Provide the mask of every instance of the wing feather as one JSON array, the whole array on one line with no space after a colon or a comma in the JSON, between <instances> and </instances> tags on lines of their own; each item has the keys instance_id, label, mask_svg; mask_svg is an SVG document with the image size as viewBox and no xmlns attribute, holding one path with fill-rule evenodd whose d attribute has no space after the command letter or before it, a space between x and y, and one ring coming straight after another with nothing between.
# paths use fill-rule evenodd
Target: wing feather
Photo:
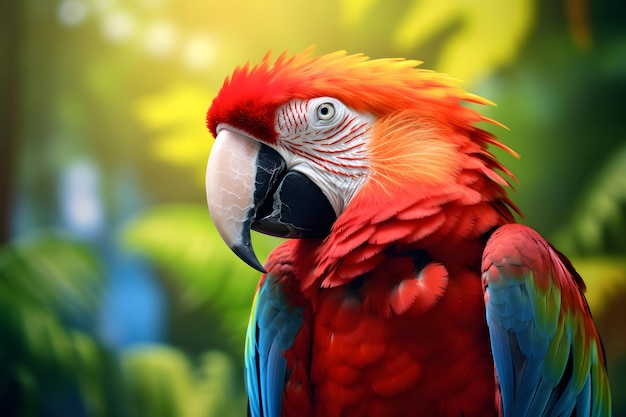
<instances>
[{"instance_id":1,"label":"wing feather","mask_svg":"<svg viewBox=\"0 0 626 417\"><path fill-rule=\"evenodd\" d=\"M291 349L295 339L303 324L303 309L289 295L288 286L295 283L280 262L272 262L271 256L267 274L262 277L255 295L247 331L244 363L246 387L249 400L249 415L253 417L277 417L281 415L284 390L289 376L287 352ZM277 257L281 250L272 255Z\"/></svg>"},{"instance_id":2,"label":"wing feather","mask_svg":"<svg viewBox=\"0 0 626 417\"><path fill-rule=\"evenodd\" d=\"M485 293L486 315L494 360L505 416L610 416L610 394L601 343L584 296L584 283L568 260L531 229L523 225L509 224L496 230L487 243L483 256L483 284Z\"/></svg>"}]
</instances>

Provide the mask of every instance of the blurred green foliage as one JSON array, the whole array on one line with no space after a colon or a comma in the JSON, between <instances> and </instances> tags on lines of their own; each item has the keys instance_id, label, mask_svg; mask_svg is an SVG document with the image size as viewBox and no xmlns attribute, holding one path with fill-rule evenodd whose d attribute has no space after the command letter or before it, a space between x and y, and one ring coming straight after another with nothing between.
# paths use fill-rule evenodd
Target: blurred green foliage
<instances>
[{"instance_id":1,"label":"blurred green foliage","mask_svg":"<svg viewBox=\"0 0 626 417\"><path fill-rule=\"evenodd\" d=\"M245 402L241 384L236 381L237 367L230 356L218 351L205 351L193 365L183 352L176 348L160 345L132 346L115 355L93 332L97 308L102 294L103 278L99 262L85 245L53 232L19 240L0 248L0 332L3 336L0 346L0 399L3 415L35 416L46 415L132 416L138 415L163 416L230 416L243 415Z\"/></svg>"},{"instance_id":2,"label":"blurred green foliage","mask_svg":"<svg viewBox=\"0 0 626 417\"><path fill-rule=\"evenodd\" d=\"M147 415L157 417L184 416L194 417L209 416L218 416L231 417L245 415L244 393L240 390L236 390L235 369L230 358L223 353L212 351L204 353L195 364L191 364L188 359L180 350L164 346L141 346L127 350L122 357L122 362L128 393L131 398L130 415Z\"/></svg>"},{"instance_id":3,"label":"blurred green foliage","mask_svg":"<svg viewBox=\"0 0 626 417\"><path fill-rule=\"evenodd\" d=\"M259 276L258 272L241 262L222 241L204 207L192 205L168 205L149 210L127 226L122 240L132 250L138 252L169 272L178 285L182 302L189 308L202 307L219 318L212 329L213 337L226 344L229 351L236 353L236 357L242 357L245 335L251 302ZM261 259L265 259L273 247L277 245L278 239L256 234L254 241L255 249Z\"/></svg>"},{"instance_id":4,"label":"blurred green foliage","mask_svg":"<svg viewBox=\"0 0 626 417\"><path fill-rule=\"evenodd\" d=\"M44 397L55 392L71 392L84 398L84 406L93 411L93 415L110 415L107 411L108 406L103 399L102 383L105 379L106 368L104 364L111 360L90 331L94 326L97 304L103 285L103 277L96 261L88 249L77 242L52 234L42 234L18 241L0 248L0 333L3 337L0 347L0 401L8 415L41 416Z\"/></svg>"},{"instance_id":5,"label":"blurred green foliage","mask_svg":"<svg viewBox=\"0 0 626 417\"><path fill-rule=\"evenodd\" d=\"M626 88L626 29L621 18L625 7L614 0L549 2L517 0L511 2L402 0L396 2L344 0L304 4L286 0L272 2L172 0L61 0L49 2L14 1L1 17L3 107L0 112L0 196L3 200L2 221L20 232L0 249L0 407L6 416L245 416L241 355L248 314L258 274L242 263L223 245L206 212L202 182L211 139L204 126L204 115L214 94L235 66L260 59L266 52L299 51L314 43L319 54L343 48L375 57L400 56L424 60L426 66L465 80L465 87L499 104L482 110L511 129L493 131L523 157L518 161L502 153L503 161L521 182L512 197L525 214L525 221L550 239L573 260L587 282L589 300L608 354L616 417L626 413L626 362L626 336L622 321L626 296L626 136L622 103ZM97 330L102 300L112 280L102 245L147 259L157 270L169 302L166 340L158 344L141 344L114 350ZM75 160L87 157L94 161L101 173L100 191L106 211L107 228L96 242L59 229L58 175ZM279 240L253 235L256 252L263 258ZM128 201L142 198L148 201L141 210ZM120 189L136 181L138 190L123 193ZM9 240L8 231L1 227L2 241Z\"/></svg>"},{"instance_id":6,"label":"blurred green foliage","mask_svg":"<svg viewBox=\"0 0 626 417\"><path fill-rule=\"evenodd\" d=\"M623 143L608 159L605 165L592 180L592 186L583 192L580 202L572 212L570 222L555 238L561 248L569 253L588 256L605 254L618 255L626 254L626 236L623 232L626 228L626 143Z\"/></svg>"}]
</instances>

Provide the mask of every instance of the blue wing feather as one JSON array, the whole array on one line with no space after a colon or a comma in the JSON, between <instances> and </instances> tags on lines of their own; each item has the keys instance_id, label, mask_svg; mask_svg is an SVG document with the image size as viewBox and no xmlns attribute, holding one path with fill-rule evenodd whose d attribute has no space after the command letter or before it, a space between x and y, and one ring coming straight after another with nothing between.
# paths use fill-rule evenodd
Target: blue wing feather
<instances>
[{"instance_id":1,"label":"blue wing feather","mask_svg":"<svg viewBox=\"0 0 626 417\"><path fill-rule=\"evenodd\" d=\"M582 390L577 397L577 417L582 417L591 415L591 378L592 377L588 376Z\"/></svg>"},{"instance_id":2,"label":"blue wing feather","mask_svg":"<svg viewBox=\"0 0 626 417\"><path fill-rule=\"evenodd\" d=\"M506 409L508 405L513 403L514 374L513 367L513 363L510 345L508 340L509 336L504 328L502 328L498 322L493 320L491 316L494 314L488 308L487 313L487 322L489 326L489 331L495 365L498 373L503 401L504 408Z\"/></svg>"},{"instance_id":3,"label":"blue wing feather","mask_svg":"<svg viewBox=\"0 0 626 417\"><path fill-rule=\"evenodd\" d=\"M483 284L485 293L486 315L496 372L498 376L504 416L569 416L610 415L610 392L600 342L583 295L584 285L570 263L535 232L526 226L513 224L500 227L489 239L483 255Z\"/></svg>"},{"instance_id":4,"label":"blue wing feather","mask_svg":"<svg viewBox=\"0 0 626 417\"><path fill-rule=\"evenodd\" d=\"M246 387L249 399L249 414L253 417L280 417L282 396L287 370L287 360L284 353L290 349L303 321L302 308L291 305L288 298L283 289L280 277L272 274L271 269L269 274L263 277L254 299L252 310L247 332L245 354L245 373Z\"/></svg>"}]
</instances>

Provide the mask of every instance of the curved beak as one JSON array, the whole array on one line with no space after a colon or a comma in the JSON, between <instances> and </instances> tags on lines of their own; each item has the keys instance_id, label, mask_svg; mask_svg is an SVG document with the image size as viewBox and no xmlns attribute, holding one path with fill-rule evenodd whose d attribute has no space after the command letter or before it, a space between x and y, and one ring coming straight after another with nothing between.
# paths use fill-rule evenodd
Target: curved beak
<instances>
[{"instance_id":1,"label":"curved beak","mask_svg":"<svg viewBox=\"0 0 626 417\"><path fill-rule=\"evenodd\" d=\"M218 133L209 158L206 174L206 191L209 211L220 235L230 249L249 265L262 272L266 272L256 256L252 247L250 233L251 229L271 235L286 238L323 238L328 234L336 218L334 209L320 188L307 176L295 170L288 170L286 162L275 149L245 135L223 127Z\"/></svg>"},{"instance_id":2,"label":"curved beak","mask_svg":"<svg viewBox=\"0 0 626 417\"><path fill-rule=\"evenodd\" d=\"M219 233L230 249L249 265L261 272L266 272L255 254L251 244L250 231L257 209L267 196L272 184L284 169L285 163L279 155L268 147L241 134L228 129L221 129L217 136L209 157L206 174L206 192L209 211ZM276 155L267 156L267 148Z\"/></svg>"}]
</instances>

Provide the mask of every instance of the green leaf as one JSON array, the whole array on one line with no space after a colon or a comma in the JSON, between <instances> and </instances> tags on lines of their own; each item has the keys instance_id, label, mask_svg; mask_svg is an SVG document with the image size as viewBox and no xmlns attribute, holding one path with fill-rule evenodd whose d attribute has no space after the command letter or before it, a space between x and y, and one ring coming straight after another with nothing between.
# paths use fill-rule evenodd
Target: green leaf
<instances>
[{"instance_id":1,"label":"green leaf","mask_svg":"<svg viewBox=\"0 0 626 417\"><path fill-rule=\"evenodd\" d=\"M186 358L182 353L174 349L165 347L136 347L125 352L122 357L122 366L131 403L132 410L135 415L147 415L155 417L182 416L194 417L190 412L191 370Z\"/></svg>"},{"instance_id":2,"label":"green leaf","mask_svg":"<svg viewBox=\"0 0 626 417\"><path fill-rule=\"evenodd\" d=\"M340 3L342 7L341 12L342 21L347 25L352 26L356 24L361 20L365 18L368 10L372 8L375 4L377 0L344 0Z\"/></svg>"},{"instance_id":3,"label":"green leaf","mask_svg":"<svg viewBox=\"0 0 626 417\"><path fill-rule=\"evenodd\" d=\"M607 163L588 189L581 202L576 208L568 225L557 233L555 241L564 252L581 256L608 254L620 255L626 257L626 144L623 144Z\"/></svg>"},{"instance_id":4,"label":"green leaf","mask_svg":"<svg viewBox=\"0 0 626 417\"><path fill-rule=\"evenodd\" d=\"M155 417L204 417L245 415L243 392L237 392L234 380L234 366L227 355L214 351L207 352L202 356L198 365L194 367L181 351L167 346L149 345L130 348L123 352L122 361L126 384L128 389L132 408L135 415L143 415Z\"/></svg>"},{"instance_id":5,"label":"green leaf","mask_svg":"<svg viewBox=\"0 0 626 417\"><path fill-rule=\"evenodd\" d=\"M3 336L0 345L0 373L3 382L0 386L0 399L7 393L1 391L12 386L25 394L16 399L18 409L25 415L34 415L42 402L49 401L50 392L58 392L59 386L80 390L91 416L105 416L109 407L103 393L102 380L107 369L102 363L108 359L108 355L93 336L67 325L68 321L86 326L93 325L103 284L103 277L99 263L88 248L78 242L53 233L42 233L7 244L0 248L0 332ZM50 383L50 376L54 376L54 383Z\"/></svg>"},{"instance_id":6,"label":"green leaf","mask_svg":"<svg viewBox=\"0 0 626 417\"><path fill-rule=\"evenodd\" d=\"M63 314L91 315L95 313L104 283L104 277L101 266L91 251L81 243L51 232L47 232L21 239L0 248L0 291L13 296L24 302L45 306Z\"/></svg>"},{"instance_id":7,"label":"green leaf","mask_svg":"<svg viewBox=\"0 0 626 417\"><path fill-rule=\"evenodd\" d=\"M205 168L213 141L202 121L213 96L204 86L187 83L179 83L158 93L144 97L137 101L136 109L139 122L152 134L151 152L156 158L174 165L192 168L199 182L204 181Z\"/></svg>"},{"instance_id":8,"label":"green leaf","mask_svg":"<svg viewBox=\"0 0 626 417\"><path fill-rule=\"evenodd\" d=\"M516 57L531 27L535 13L535 2L531 0L514 0L502 2L496 2L488 0L476 0L472 1L458 0L443 1L437 0L418 0L410 2L409 8L395 7L397 26L391 29L391 42L401 51L407 52L419 49L423 51L429 43L445 36L436 69L469 83L474 82L489 72L510 62ZM388 3L380 1L359 2L355 0L343 0L343 23L353 26L360 21L364 21L371 9L383 7L388 8Z\"/></svg>"},{"instance_id":9,"label":"green leaf","mask_svg":"<svg viewBox=\"0 0 626 417\"><path fill-rule=\"evenodd\" d=\"M621 292L626 292L626 258L620 257L612 257L604 255L603 256L576 258L572 258L572 262L581 276L583 277L587 287L586 296L588 302L594 316L600 317L604 314L606 306L605 301L610 299L612 296Z\"/></svg>"},{"instance_id":10,"label":"green leaf","mask_svg":"<svg viewBox=\"0 0 626 417\"><path fill-rule=\"evenodd\" d=\"M238 373L238 369L227 355L218 351L211 351L203 353L196 371L196 386L194 393L196 400L195 402L201 409L209 411L204 416L222 416L227 417L241 416L245 415L246 407L246 396L243 391L243 387L239 383L240 377Z\"/></svg>"}]
</instances>

